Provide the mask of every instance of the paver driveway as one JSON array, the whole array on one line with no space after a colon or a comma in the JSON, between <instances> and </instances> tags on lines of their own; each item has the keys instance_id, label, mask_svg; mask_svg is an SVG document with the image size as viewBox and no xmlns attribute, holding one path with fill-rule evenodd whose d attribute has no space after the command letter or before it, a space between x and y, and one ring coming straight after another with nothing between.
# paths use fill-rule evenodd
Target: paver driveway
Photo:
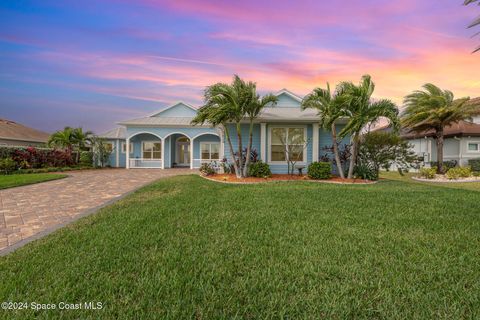
<instances>
[{"instance_id":1,"label":"paver driveway","mask_svg":"<svg viewBox=\"0 0 480 320\"><path fill-rule=\"evenodd\" d=\"M182 174L189 174L198 172L187 169L171 169L167 170L153 169L106 169L102 170L74 171L68 173L69 177L63 179L15 188L0 190L0 252L5 251L10 247L29 238L78 218L83 213L87 212L146 184L160 178Z\"/></svg>"}]
</instances>

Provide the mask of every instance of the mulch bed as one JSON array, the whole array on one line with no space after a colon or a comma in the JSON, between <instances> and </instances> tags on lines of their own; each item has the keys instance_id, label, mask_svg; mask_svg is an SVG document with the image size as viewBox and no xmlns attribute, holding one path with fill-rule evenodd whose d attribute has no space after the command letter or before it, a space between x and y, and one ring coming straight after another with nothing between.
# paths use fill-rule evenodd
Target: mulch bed
<instances>
[{"instance_id":1,"label":"mulch bed","mask_svg":"<svg viewBox=\"0 0 480 320\"><path fill-rule=\"evenodd\" d=\"M377 182L375 181L366 180L358 179L341 179L340 177L334 176L332 178L323 180L318 180L310 179L307 175L303 175L273 174L270 178L265 178L247 177L242 179L238 179L234 174L214 174L216 175L202 176L207 179L218 182L228 183L245 184L260 183L282 181L304 181L325 183L346 184L372 184Z\"/></svg>"}]
</instances>

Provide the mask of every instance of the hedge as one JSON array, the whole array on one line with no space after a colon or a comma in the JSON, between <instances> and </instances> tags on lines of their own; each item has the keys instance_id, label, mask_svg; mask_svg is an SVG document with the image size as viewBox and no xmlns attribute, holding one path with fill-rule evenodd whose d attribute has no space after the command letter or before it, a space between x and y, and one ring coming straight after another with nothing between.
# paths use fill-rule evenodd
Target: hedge
<instances>
[{"instance_id":1,"label":"hedge","mask_svg":"<svg viewBox=\"0 0 480 320\"><path fill-rule=\"evenodd\" d=\"M468 164L471 168L473 172L480 172L480 158L476 158L474 159L470 159L468 160Z\"/></svg>"},{"instance_id":2,"label":"hedge","mask_svg":"<svg viewBox=\"0 0 480 320\"><path fill-rule=\"evenodd\" d=\"M68 150L51 149L47 148L25 147L16 147L2 146L0 149L0 159L5 159L10 158L15 162L16 168L24 169L33 168L56 167L67 167L76 165L75 154Z\"/></svg>"}]
</instances>

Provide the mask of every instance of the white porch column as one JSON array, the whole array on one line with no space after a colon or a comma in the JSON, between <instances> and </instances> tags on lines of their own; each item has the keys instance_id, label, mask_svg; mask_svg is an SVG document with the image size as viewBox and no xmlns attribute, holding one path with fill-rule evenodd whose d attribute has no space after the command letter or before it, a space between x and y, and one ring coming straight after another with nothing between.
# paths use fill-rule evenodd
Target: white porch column
<instances>
[{"instance_id":1,"label":"white porch column","mask_svg":"<svg viewBox=\"0 0 480 320\"><path fill-rule=\"evenodd\" d=\"M130 167L129 161L130 159L129 154L130 156L130 140L128 137L126 140L126 169L129 169Z\"/></svg>"},{"instance_id":2,"label":"white porch column","mask_svg":"<svg viewBox=\"0 0 480 320\"><path fill-rule=\"evenodd\" d=\"M119 151L120 147L120 142L117 138L116 143L116 165L114 166L119 167L119 155L120 149Z\"/></svg>"},{"instance_id":3,"label":"white porch column","mask_svg":"<svg viewBox=\"0 0 480 320\"><path fill-rule=\"evenodd\" d=\"M194 145L193 143L194 139L192 139L194 138L190 139L190 169L193 169L193 151Z\"/></svg>"},{"instance_id":4,"label":"white porch column","mask_svg":"<svg viewBox=\"0 0 480 320\"><path fill-rule=\"evenodd\" d=\"M260 157L262 161L266 163L267 162L266 155L266 123L261 123L260 126L261 126L260 129Z\"/></svg>"},{"instance_id":5,"label":"white porch column","mask_svg":"<svg viewBox=\"0 0 480 320\"><path fill-rule=\"evenodd\" d=\"M165 139L161 139L161 169L164 169L165 167Z\"/></svg>"},{"instance_id":6,"label":"white porch column","mask_svg":"<svg viewBox=\"0 0 480 320\"><path fill-rule=\"evenodd\" d=\"M219 131L220 139L220 146L219 155L220 161L222 161L224 157L224 151L225 147L224 142L224 134L223 130L217 130Z\"/></svg>"},{"instance_id":7,"label":"white porch column","mask_svg":"<svg viewBox=\"0 0 480 320\"><path fill-rule=\"evenodd\" d=\"M317 123L313 123L312 128L313 126L312 139L312 162L318 161L319 159L319 124Z\"/></svg>"}]
</instances>

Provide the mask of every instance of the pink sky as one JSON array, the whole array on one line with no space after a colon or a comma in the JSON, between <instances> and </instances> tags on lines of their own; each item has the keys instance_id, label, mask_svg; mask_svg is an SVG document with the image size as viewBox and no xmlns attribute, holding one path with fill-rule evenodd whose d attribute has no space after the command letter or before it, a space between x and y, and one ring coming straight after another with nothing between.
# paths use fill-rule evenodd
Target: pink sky
<instances>
[{"instance_id":1,"label":"pink sky","mask_svg":"<svg viewBox=\"0 0 480 320\"><path fill-rule=\"evenodd\" d=\"M358 81L363 74L371 74L376 84L375 97L391 99L400 105L404 96L427 82L432 82L443 88L452 90L456 96L480 96L480 54L470 54L480 40L470 36L476 32L465 28L480 12L479 6L464 7L461 0L351 1L149 1L113 1L81 3L72 1L8 2L0 4L0 116L50 131L67 126L80 126L100 132L113 127L116 121L144 115L173 101L182 100L198 105L202 103L202 91L207 85L221 81L229 81L234 73L246 79L256 81L262 93L287 88L301 96L318 86L324 86L327 81L333 85L344 80Z\"/></svg>"}]
</instances>

